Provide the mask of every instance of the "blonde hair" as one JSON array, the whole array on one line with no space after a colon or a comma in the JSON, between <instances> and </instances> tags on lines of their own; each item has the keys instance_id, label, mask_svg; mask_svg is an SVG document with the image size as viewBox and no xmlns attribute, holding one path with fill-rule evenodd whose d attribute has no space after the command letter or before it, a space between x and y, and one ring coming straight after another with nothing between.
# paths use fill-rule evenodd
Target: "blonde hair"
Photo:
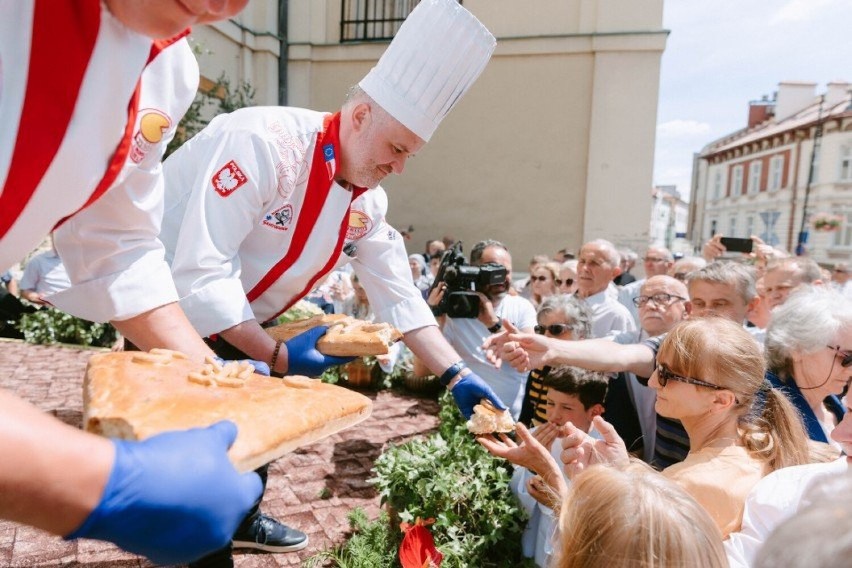
<instances>
[{"instance_id":1,"label":"blonde hair","mask_svg":"<svg viewBox=\"0 0 852 568\"><path fill-rule=\"evenodd\" d=\"M531 277L535 271L539 269L545 269L551 274L551 278L554 291L554 294L558 293L558 289L554 281L558 278L561 267L560 263L553 261L549 261L539 264L532 269L530 273ZM533 303L537 305L541 304L544 299L539 294L532 293Z\"/></svg>"},{"instance_id":2,"label":"blonde hair","mask_svg":"<svg viewBox=\"0 0 852 568\"><path fill-rule=\"evenodd\" d=\"M559 519L560 543L552 565L558 568L631 568L693 567L712 568L728 566L722 543L722 536L707 512L681 488L646 465L635 461L622 469L601 465L592 466L577 476L572 482Z\"/></svg>"},{"instance_id":3,"label":"blonde hair","mask_svg":"<svg viewBox=\"0 0 852 568\"><path fill-rule=\"evenodd\" d=\"M765 363L758 344L742 326L724 318L710 317L681 322L671 330L661 345L658 357L664 359L673 372L712 383L732 392L737 397L733 410L737 419L741 442L754 457L766 462L770 471L789 466L808 463L807 437L799 413L782 392L771 387L765 377Z\"/></svg>"}]
</instances>

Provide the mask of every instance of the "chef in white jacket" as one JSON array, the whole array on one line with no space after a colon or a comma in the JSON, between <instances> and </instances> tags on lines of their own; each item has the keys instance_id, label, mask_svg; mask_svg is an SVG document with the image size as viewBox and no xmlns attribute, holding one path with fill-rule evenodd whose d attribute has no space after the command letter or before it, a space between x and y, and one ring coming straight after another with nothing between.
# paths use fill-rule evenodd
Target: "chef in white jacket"
<instances>
[{"instance_id":1,"label":"chef in white jacket","mask_svg":"<svg viewBox=\"0 0 852 568\"><path fill-rule=\"evenodd\" d=\"M442 335L426 303L412 281L402 237L386 220L387 196L378 183L390 173L402 174L407 158L422 148L445 116L483 71L497 43L492 35L470 12L453 0L429 0L421 3L409 16L378 63L350 94L339 112L332 114L287 107L251 107L220 116L165 161L166 203L161 238L165 246L183 309L202 336L214 335L251 358L270 363L274 372L287 373L286 356L260 326L299 300L335 268L351 261L378 319L392 324L404 333L404 341L452 391L465 415L479 399L487 396L503 407L484 382L467 368Z\"/></svg>"},{"instance_id":2,"label":"chef in white jacket","mask_svg":"<svg viewBox=\"0 0 852 568\"><path fill-rule=\"evenodd\" d=\"M162 0L151 6L153 0L0 0L0 270L4 270L30 252L56 226L55 242L72 279L82 287L55 304L91 319L110 320L141 346L172 337L176 346L201 359L209 350L181 312L162 249L156 239L163 198L159 161L179 119L193 99L198 81L198 67L184 38L189 25L228 18L241 11L247 0ZM209 428L163 434L141 442L124 442L87 434L48 415L5 390L0 390L0 517L71 538L83 537L109 541L161 564L187 562L223 545L262 490L255 473L239 475L225 455L237 433L233 423L222 422Z\"/></svg>"},{"instance_id":3,"label":"chef in white jacket","mask_svg":"<svg viewBox=\"0 0 852 568\"><path fill-rule=\"evenodd\" d=\"M414 286L402 237L385 219L388 203L380 181L390 173L402 174L407 159L427 143L437 126L479 76L497 44L492 34L456 0L424 0L412 11L375 67L350 93L340 111L332 114L287 107L249 107L218 117L165 161L166 195L161 237L185 314L202 336L208 337L218 354L230 358L244 356L268 363L274 373L293 373L288 352L261 328L308 293L336 268L351 261L378 319L402 330L405 344L449 387L461 411L468 417L481 398L488 398L501 410L505 406L482 379L465 366L459 355L445 340L419 290ZM247 522L264 525L257 538L234 537L234 546L275 552L293 550L308 544L302 533L255 511ZM230 566L230 551L223 550L198 565ZM301 371L318 375L324 368L319 367Z\"/></svg>"}]
</instances>

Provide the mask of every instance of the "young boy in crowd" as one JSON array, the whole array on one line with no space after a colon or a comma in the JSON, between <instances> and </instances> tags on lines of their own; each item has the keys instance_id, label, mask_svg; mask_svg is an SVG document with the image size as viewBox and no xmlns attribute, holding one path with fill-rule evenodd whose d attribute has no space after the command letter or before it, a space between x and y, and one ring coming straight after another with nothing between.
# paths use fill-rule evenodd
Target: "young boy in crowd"
<instances>
[{"instance_id":1,"label":"young boy in crowd","mask_svg":"<svg viewBox=\"0 0 852 568\"><path fill-rule=\"evenodd\" d=\"M596 437L597 433L593 431L592 419L604 412L603 404L607 392L608 382L604 375L575 367L564 366L553 368L543 383L547 386L546 404L546 422L530 431L544 447L548 448L557 461L562 450L562 438L565 434L565 424L571 422L575 427ZM550 505L557 496L546 489L544 482L533 472L523 467L516 467L511 482L511 488L530 517L522 539L524 557L533 558L539 567L548 566L554 549L552 541L558 518Z\"/></svg>"}]
</instances>

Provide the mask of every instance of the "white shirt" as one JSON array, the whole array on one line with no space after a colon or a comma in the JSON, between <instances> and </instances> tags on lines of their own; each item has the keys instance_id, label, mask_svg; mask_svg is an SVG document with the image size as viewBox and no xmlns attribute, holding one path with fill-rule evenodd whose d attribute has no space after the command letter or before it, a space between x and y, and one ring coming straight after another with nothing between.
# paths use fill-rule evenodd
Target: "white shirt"
<instances>
[{"instance_id":1,"label":"white shirt","mask_svg":"<svg viewBox=\"0 0 852 568\"><path fill-rule=\"evenodd\" d=\"M318 203L307 195L315 144L329 114L287 107L249 107L218 117L165 161L166 203L161 235L184 311L201 336L215 334L247 320L268 321L304 296L324 275L324 266L332 270L351 261L378 320L394 324L402 333L437 323L413 281L402 236L386 222L387 196L381 187L369 190L352 202L353 193L333 181L316 219L301 242L297 233L308 205ZM293 248L294 263L256 297L248 297ZM346 229L343 252L332 258L343 224Z\"/></svg>"},{"instance_id":2,"label":"white shirt","mask_svg":"<svg viewBox=\"0 0 852 568\"><path fill-rule=\"evenodd\" d=\"M502 401L507 404L513 417L517 419L520 413L527 379L527 374L515 370L506 362L498 369L486 359L482 346L484 339L490 335L485 325L475 318L453 318L447 317L444 324L443 333L446 338L473 371L488 383ZM529 301L518 296L505 295L495 307L495 313L499 318L508 320L517 328L523 330L532 329L536 324L536 311Z\"/></svg>"},{"instance_id":3,"label":"white shirt","mask_svg":"<svg viewBox=\"0 0 852 568\"><path fill-rule=\"evenodd\" d=\"M583 299L591 310L592 316L592 338L601 338L614 335L620 332L637 330L636 325L629 311L605 290Z\"/></svg>"},{"instance_id":4,"label":"white shirt","mask_svg":"<svg viewBox=\"0 0 852 568\"><path fill-rule=\"evenodd\" d=\"M817 490L824 481L832 476L850 472L850 466L845 455L839 459L829 463L808 464L784 468L771 473L758 482L749 494L746 500L741 531L730 534L724 544L731 568L747 568L753 564L758 551L773 530L784 521L813 502ZM839 499L848 499L848 495L838 495Z\"/></svg>"},{"instance_id":5,"label":"white shirt","mask_svg":"<svg viewBox=\"0 0 852 568\"><path fill-rule=\"evenodd\" d=\"M20 282L20 290L32 290L41 295L46 296L69 288L71 284L66 270L56 251L50 250L33 257L27 264Z\"/></svg>"},{"instance_id":6,"label":"white shirt","mask_svg":"<svg viewBox=\"0 0 852 568\"><path fill-rule=\"evenodd\" d=\"M522 551L525 558L534 558L536 564L541 568L545 568L551 565L551 561L554 551L559 539L558 530L558 514L550 508L536 501L528 491L527 482L536 475L526 468L519 466L514 470L510 485L511 490L517 497L519 502L529 515L529 520L522 536ZM557 463L561 464L560 455L563 449L562 438L557 438L551 446L550 453ZM595 439L601 439L600 434L593 428L587 433ZM563 469L562 474L567 486L571 481ZM536 432L534 427L530 433Z\"/></svg>"},{"instance_id":7,"label":"white shirt","mask_svg":"<svg viewBox=\"0 0 852 568\"><path fill-rule=\"evenodd\" d=\"M618 299L621 304L626 307L632 316L637 327L639 327L640 323L638 309L633 302L633 298L638 297L641 292L641 288L647 280L643 278L632 282L620 287L618 291Z\"/></svg>"},{"instance_id":8,"label":"white shirt","mask_svg":"<svg viewBox=\"0 0 852 568\"><path fill-rule=\"evenodd\" d=\"M65 217L72 215L54 234L55 245L75 287L51 296L51 302L62 310L92 321L122 320L178 299L157 236L162 205L160 159L180 120L195 95L199 78L197 63L186 41L157 42L127 29L99 2L58 3L45 18L61 18L65 9L77 12L74 26L60 27L34 41L33 29L50 23L36 21L33 0L0 3L0 130L0 186L3 195L25 196L29 191L15 178L13 165L19 156L27 162L26 172L32 173L36 158L55 151L42 172L37 170L32 195L19 207L0 202L0 215L14 220L5 232L0 229L0 267L6 269L32 250ZM59 84L53 97L46 102L27 87L39 83L30 79L39 75L52 79L76 66L82 81ZM93 29L94 42L89 57L63 59L64 50L77 54L86 51L83 29ZM24 150L28 133L39 132L38 150ZM30 65L32 54L51 53L45 65ZM68 115L55 119L61 98L70 105ZM75 214L100 188L107 191L91 205ZM48 149L50 133L56 134L57 146ZM138 99L133 99L138 84Z\"/></svg>"}]
</instances>

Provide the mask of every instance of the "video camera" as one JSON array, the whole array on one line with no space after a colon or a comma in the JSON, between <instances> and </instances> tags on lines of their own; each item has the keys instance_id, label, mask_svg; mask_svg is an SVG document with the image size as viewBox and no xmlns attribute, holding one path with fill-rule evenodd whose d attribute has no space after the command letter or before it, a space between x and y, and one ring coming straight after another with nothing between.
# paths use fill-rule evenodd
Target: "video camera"
<instances>
[{"instance_id":1,"label":"video camera","mask_svg":"<svg viewBox=\"0 0 852 568\"><path fill-rule=\"evenodd\" d=\"M462 252L462 244L460 240L444 252L434 281L429 291L430 293L443 282L448 286L440 303L433 311L437 315L446 315L453 318L478 318L480 300L475 291L483 291L486 286L505 283L508 275L506 268L500 264L490 263L479 266L470 265L465 263L465 258Z\"/></svg>"}]
</instances>

